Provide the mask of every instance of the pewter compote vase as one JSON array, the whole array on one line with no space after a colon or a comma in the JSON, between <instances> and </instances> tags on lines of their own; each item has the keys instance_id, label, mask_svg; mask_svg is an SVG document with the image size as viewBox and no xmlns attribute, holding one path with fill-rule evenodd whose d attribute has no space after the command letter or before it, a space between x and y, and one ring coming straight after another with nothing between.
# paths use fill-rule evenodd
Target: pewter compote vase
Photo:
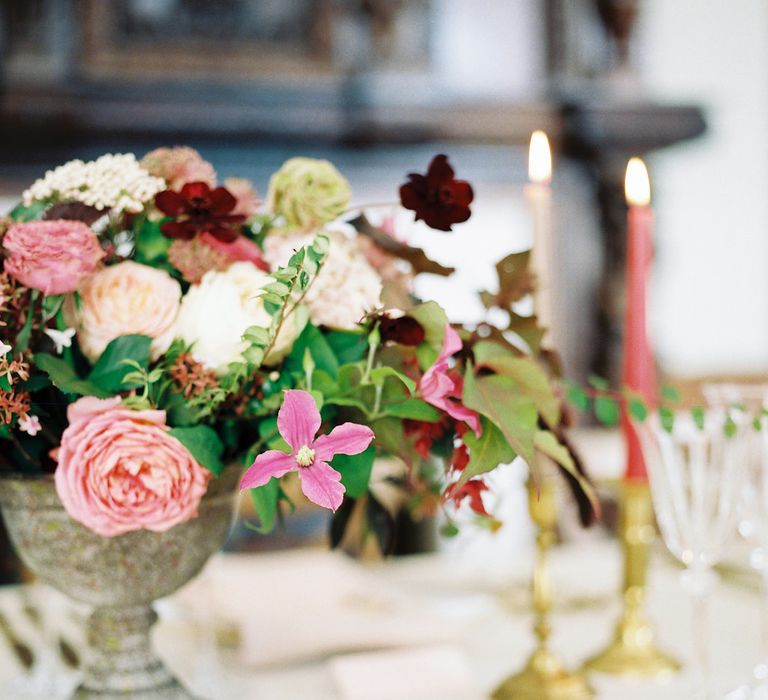
<instances>
[{"instance_id":1,"label":"pewter compote vase","mask_svg":"<svg viewBox=\"0 0 768 700\"><path fill-rule=\"evenodd\" d=\"M172 593L198 574L209 557L219 549L227 538L235 513L236 494L241 469L231 466L219 477L211 480L199 508L199 516L161 533L141 530L110 538L98 535L69 517L58 498L52 477L0 477L0 508L11 539L21 559L39 578L73 599L94 606L87 624L88 648L84 661L83 679L72 700L186 700L192 697L171 674L151 648L150 631L157 618L151 603Z\"/></svg>"}]
</instances>

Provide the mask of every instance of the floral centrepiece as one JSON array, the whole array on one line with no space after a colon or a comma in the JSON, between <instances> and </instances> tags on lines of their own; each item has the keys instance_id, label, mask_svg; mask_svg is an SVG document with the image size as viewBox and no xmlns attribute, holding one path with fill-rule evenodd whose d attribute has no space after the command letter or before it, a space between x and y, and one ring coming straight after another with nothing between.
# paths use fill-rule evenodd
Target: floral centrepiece
<instances>
[{"instance_id":1,"label":"floral centrepiece","mask_svg":"<svg viewBox=\"0 0 768 700\"><path fill-rule=\"evenodd\" d=\"M335 513L334 544L357 501L366 500L373 533L393 516L376 500L374 460L396 458L405 471L395 484L417 518L443 512L451 528L462 519L497 528L486 473L520 455L534 468L540 454L557 461L586 494L590 490L563 439L561 404L554 374L539 353L540 330L512 307L527 291L525 256L499 263L499 293L483 292L486 308L508 312L509 327L453 325L437 302L416 298L412 282L421 274L449 275L452 271L407 242L388 215L380 228L367 220L365 206L349 210L350 184L331 162L292 157L271 177L264 203L249 180L228 178L219 184L215 169L190 147L158 148L139 160L132 154L107 155L91 162L73 161L53 170L29 187L0 232L0 470L53 473L59 498L72 518L107 538L142 529L160 532L194 517L210 483L231 463L248 469L240 485L251 494L263 532L274 526L296 474L305 499ZM413 174L400 191L402 204L428 225L444 231L470 217L471 185L456 178L446 156L436 156L425 175Z\"/></svg>"}]
</instances>

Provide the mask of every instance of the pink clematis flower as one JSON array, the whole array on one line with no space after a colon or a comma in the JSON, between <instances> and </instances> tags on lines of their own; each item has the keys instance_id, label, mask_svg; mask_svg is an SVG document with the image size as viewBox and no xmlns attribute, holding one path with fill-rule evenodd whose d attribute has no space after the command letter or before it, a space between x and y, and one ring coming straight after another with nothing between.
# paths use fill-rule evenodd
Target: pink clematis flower
<instances>
[{"instance_id":1,"label":"pink clematis flower","mask_svg":"<svg viewBox=\"0 0 768 700\"><path fill-rule=\"evenodd\" d=\"M479 437L482 431L478 414L462 405L459 400L461 396L461 384L448 375L448 359L462 348L462 341L456 332L450 325L446 323L444 339L440 353L434 364L426 370L418 385L419 392L424 401L444 411L457 420L465 421Z\"/></svg>"},{"instance_id":2,"label":"pink clematis flower","mask_svg":"<svg viewBox=\"0 0 768 700\"><path fill-rule=\"evenodd\" d=\"M337 454L353 455L365 451L375 435L368 426L348 422L336 427L327 435L315 436L321 424L321 417L311 393L299 390L287 390L277 418L279 432L292 449L290 455L278 450L270 450L259 455L243 477L240 486L241 490L265 485L272 477L279 478L293 470L298 471L302 489L307 498L318 505L335 510L342 504L345 487L340 483L341 475L327 463Z\"/></svg>"}]
</instances>

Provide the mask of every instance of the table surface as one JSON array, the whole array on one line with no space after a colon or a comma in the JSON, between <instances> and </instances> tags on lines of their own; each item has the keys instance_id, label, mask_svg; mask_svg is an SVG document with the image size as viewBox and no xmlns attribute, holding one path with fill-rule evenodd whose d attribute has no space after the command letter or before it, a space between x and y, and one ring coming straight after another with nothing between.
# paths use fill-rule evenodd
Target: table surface
<instances>
[{"instance_id":1,"label":"table surface","mask_svg":"<svg viewBox=\"0 0 768 700\"><path fill-rule=\"evenodd\" d=\"M532 647L531 621L524 595L525 563L518 567L508 587L498 575L490 576L475 566L441 554L392 560L374 567L374 575L381 584L405 594L452 630L450 645L466 659L475 691L456 696L456 700L473 700L486 697L498 682L522 665ZM352 700L340 693L328 657L261 668L249 667L238 661L235 651L202 653L199 640L195 640L171 600L160 603L161 620L156 629L156 646L173 670L197 693L213 700ZM610 637L619 611L617 591L620 567L620 553L614 542L569 544L554 550L552 568L559 592L552 620L552 645L572 668L603 646ZM721 694L748 679L759 651L760 596L751 586L721 583L712 597L710 611L712 670L715 690ZM659 645L685 663L690 657L690 605L678 582L679 570L659 551L655 553L649 579L647 612L655 625ZM689 698L690 681L685 672L662 681L624 680L594 674L589 678L599 698L622 700ZM0 683L18 677L21 670L6 642L0 639ZM0 609L13 622L21 618L10 610L28 595L23 586L0 592ZM226 554L216 562L220 571L227 568ZM270 630L259 630L266 638ZM292 612L284 610L287 621ZM269 591L253 591L268 596Z\"/></svg>"}]
</instances>

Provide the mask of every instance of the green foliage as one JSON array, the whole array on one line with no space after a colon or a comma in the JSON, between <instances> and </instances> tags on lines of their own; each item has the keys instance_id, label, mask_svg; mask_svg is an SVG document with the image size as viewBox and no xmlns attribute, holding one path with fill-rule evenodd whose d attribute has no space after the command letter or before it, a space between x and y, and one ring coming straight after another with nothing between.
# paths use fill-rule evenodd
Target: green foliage
<instances>
[{"instance_id":1,"label":"green foliage","mask_svg":"<svg viewBox=\"0 0 768 700\"><path fill-rule=\"evenodd\" d=\"M17 222L27 222L40 219L47 208L50 206L51 202L46 200L34 201L27 206L23 202L18 204L9 212L8 216L13 220Z\"/></svg>"},{"instance_id":2,"label":"green foliage","mask_svg":"<svg viewBox=\"0 0 768 700\"><path fill-rule=\"evenodd\" d=\"M600 395L595 398L594 405L595 415L600 422L607 426L612 426L617 425L620 419L620 407L618 401L609 395Z\"/></svg>"},{"instance_id":3,"label":"green foliage","mask_svg":"<svg viewBox=\"0 0 768 700\"><path fill-rule=\"evenodd\" d=\"M354 455L336 454L330 464L335 469L341 474L341 481L346 489L347 497L358 498L367 492L375 457L375 449L372 444L364 452Z\"/></svg>"},{"instance_id":4,"label":"green foliage","mask_svg":"<svg viewBox=\"0 0 768 700\"><path fill-rule=\"evenodd\" d=\"M87 379L105 391L114 394L126 389L135 388L140 385L135 379L131 382L132 369L147 369L149 362L149 355L152 339L144 335L128 335L118 337L109 343L93 367Z\"/></svg>"},{"instance_id":5,"label":"green foliage","mask_svg":"<svg viewBox=\"0 0 768 700\"><path fill-rule=\"evenodd\" d=\"M661 424L664 430L671 433L673 429L674 423L674 412L669 407L662 405L659 409L659 416Z\"/></svg>"},{"instance_id":6,"label":"green foliage","mask_svg":"<svg viewBox=\"0 0 768 700\"><path fill-rule=\"evenodd\" d=\"M215 430L207 425L194 425L196 426L171 428L169 434L176 438L192 455L201 465L217 476L221 473L224 467L222 460L224 446Z\"/></svg>"},{"instance_id":7,"label":"green foliage","mask_svg":"<svg viewBox=\"0 0 768 700\"><path fill-rule=\"evenodd\" d=\"M530 465L534 464L534 436L537 430L538 416L535 404L531 398L520 393L518 385L511 377L499 375L476 376L470 362L464 376L464 387L463 398L465 406L478 412L490 420L498 427L510 447Z\"/></svg>"},{"instance_id":8,"label":"green foliage","mask_svg":"<svg viewBox=\"0 0 768 700\"><path fill-rule=\"evenodd\" d=\"M595 493L592 487L579 471L569 450L563 445L559 441L555 435L551 431L538 430L534 438L534 442L537 450L549 457L566 470L576 481L583 492L589 499L595 512L599 510L599 504Z\"/></svg>"},{"instance_id":9,"label":"green foliage","mask_svg":"<svg viewBox=\"0 0 768 700\"><path fill-rule=\"evenodd\" d=\"M112 392L106 390L89 380L80 378L71 365L62 359L46 353L36 353L35 358L35 365L49 377L52 383L64 393L79 395L91 395L101 398L106 398L112 395Z\"/></svg>"},{"instance_id":10,"label":"green foliage","mask_svg":"<svg viewBox=\"0 0 768 700\"><path fill-rule=\"evenodd\" d=\"M546 372L532 357L515 357L509 350L495 342L481 341L474 346L475 367L491 369L497 374L507 376L517 384L518 391L530 397L544 420L551 427L556 426L560 420L560 399L555 395L553 386Z\"/></svg>"},{"instance_id":11,"label":"green foliage","mask_svg":"<svg viewBox=\"0 0 768 700\"><path fill-rule=\"evenodd\" d=\"M699 406L691 408L691 415L694 421L699 430L703 430L705 423L705 412L703 408Z\"/></svg>"},{"instance_id":12,"label":"green foliage","mask_svg":"<svg viewBox=\"0 0 768 700\"><path fill-rule=\"evenodd\" d=\"M419 399L411 398L401 402L389 404L382 407L381 412L383 415L433 423L440 421L442 416L441 412L429 404Z\"/></svg>"},{"instance_id":13,"label":"green foliage","mask_svg":"<svg viewBox=\"0 0 768 700\"><path fill-rule=\"evenodd\" d=\"M462 484L475 477L495 469L498 465L509 463L516 457L516 453L509 445L500 429L493 423L485 417L481 419L482 425L482 435L478 438L473 431L468 431L464 436L464 441L469 449L469 461L462 473L458 483Z\"/></svg>"},{"instance_id":14,"label":"green foliage","mask_svg":"<svg viewBox=\"0 0 768 700\"><path fill-rule=\"evenodd\" d=\"M260 522L254 529L261 534L267 534L273 530L277 519L280 490L279 480L272 477L268 483L260 487L250 489L249 493Z\"/></svg>"},{"instance_id":15,"label":"green foliage","mask_svg":"<svg viewBox=\"0 0 768 700\"><path fill-rule=\"evenodd\" d=\"M567 382L566 399L573 407L582 412L589 410L590 402L588 395L583 389L574 383Z\"/></svg>"},{"instance_id":16,"label":"green foliage","mask_svg":"<svg viewBox=\"0 0 768 700\"><path fill-rule=\"evenodd\" d=\"M136 217L133 225L135 254L135 260L141 263L156 266L165 261L172 241L161 233L161 226L168 218L157 221L153 221L144 216Z\"/></svg>"},{"instance_id":17,"label":"green foliage","mask_svg":"<svg viewBox=\"0 0 768 700\"><path fill-rule=\"evenodd\" d=\"M680 395L678 391L673 387L666 385L661 388L661 395L664 400L675 403L680 401Z\"/></svg>"}]
</instances>

